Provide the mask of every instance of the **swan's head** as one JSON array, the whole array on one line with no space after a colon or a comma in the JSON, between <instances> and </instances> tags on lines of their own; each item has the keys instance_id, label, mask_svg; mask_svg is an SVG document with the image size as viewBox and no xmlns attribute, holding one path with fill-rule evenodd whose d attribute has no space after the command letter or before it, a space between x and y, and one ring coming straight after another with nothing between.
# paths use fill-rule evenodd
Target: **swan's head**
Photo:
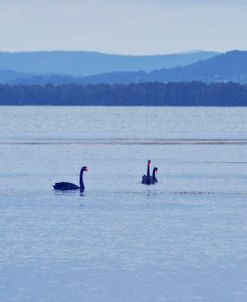
<instances>
[{"instance_id":1,"label":"swan's head","mask_svg":"<svg viewBox=\"0 0 247 302\"><path fill-rule=\"evenodd\" d=\"M87 166L83 166L82 169L82 171L88 171L88 170Z\"/></svg>"},{"instance_id":2,"label":"swan's head","mask_svg":"<svg viewBox=\"0 0 247 302\"><path fill-rule=\"evenodd\" d=\"M156 173L158 172L158 168L156 167L155 166L153 170L155 174Z\"/></svg>"},{"instance_id":3,"label":"swan's head","mask_svg":"<svg viewBox=\"0 0 247 302\"><path fill-rule=\"evenodd\" d=\"M151 160L148 160L148 166L152 165L151 164Z\"/></svg>"}]
</instances>

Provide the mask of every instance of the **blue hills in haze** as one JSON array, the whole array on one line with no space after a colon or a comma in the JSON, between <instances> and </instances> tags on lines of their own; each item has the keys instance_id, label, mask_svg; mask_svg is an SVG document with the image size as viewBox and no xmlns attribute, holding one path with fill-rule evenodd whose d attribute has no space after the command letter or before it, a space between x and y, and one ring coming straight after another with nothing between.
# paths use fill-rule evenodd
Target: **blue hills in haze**
<instances>
[{"instance_id":1,"label":"blue hills in haze","mask_svg":"<svg viewBox=\"0 0 247 302\"><path fill-rule=\"evenodd\" d=\"M247 51L239 51L235 50L222 54L211 52L199 52L173 55L143 56L128 56L108 55L92 52L54 52L12 53L0 53L0 82L3 84L43 85L50 83L56 85L60 85L73 83L78 84L94 84L105 83L110 84L119 83L123 84L153 82L176 82L191 81L214 82L226 82L230 81L242 83L247 83ZM115 70L111 72L103 72L103 70Z\"/></svg>"},{"instance_id":2,"label":"blue hills in haze","mask_svg":"<svg viewBox=\"0 0 247 302\"><path fill-rule=\"evenodd\" d=\"M101 73L106 73L118 71L124 72L127 71L137 71L141 70L149 72L155 69L168 68L179 66L184 66L198 61L203 59L207 59L216 55L216 52L197 51L195 52L174 54L156 55L123 55L107 54L96 52L74 51L42 51L40 52L0 52L0 70L8 70L32 74L47 75L54 74L59 75L82 76L93 75Z\"/></svg>"},{"instance_id":3,"label":"blue hills in haze","mask_svg":"<svg viewBox=\"0 0 247 302\"><path fill-rule=\"evenodd\" d=\"M149 72L128 72L130 73L121 72L104 74L86 77L84 79L84 83L96 84L99 83L111 83L109 84L118 83L126 84L133 83L158 82L176 82L191 81L214 82L226 82L230 81L242 83L247 83L247 51L231 51L224 54L219 54L211 58L199 61L195 63L184 66L180 66L172 68L159 69Z\"/></svg>"},{"instance_id":4,"label":"blue hills in haze","mask_svg":"<svg viewBox=\"0 0 247 302\"><path fill-rule=\"evenodd\" d=\"M187 106L247 106L247 51L236 51L220 54L216 53L212 56L186 65L167 68L159 68L149 71L118 71L87 75L66 73L46 73L42 72L30 73L28 69L19 70L0 69L0 105L32 105L95 106ZM34 68L41 66L34 62L30 61L28 66ZM61 62L61 69L65 70L70 62ZM47 63L43 62L44 71ZM95 62L91 62L93 67ZM54 68L55 64L49 68Z\"/></svg>"}]
</instances>

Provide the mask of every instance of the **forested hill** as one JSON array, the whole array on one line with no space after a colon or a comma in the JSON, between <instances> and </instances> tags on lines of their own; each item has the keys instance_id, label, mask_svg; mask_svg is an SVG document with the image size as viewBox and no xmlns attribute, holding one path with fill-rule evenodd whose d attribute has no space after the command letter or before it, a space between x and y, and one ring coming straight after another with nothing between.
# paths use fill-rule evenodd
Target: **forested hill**
<instances>
[{"instance_id":1,"label":"forested hill","mask_svg":"<svg viewBox=\"0 0 247 302\"><path fill-rule=\"evenodd\" d=\"M50 85L42 86L22 86L24 85L14 86L0 85L0 105L57 105L70 106L74 105L83 106L172 106L247 106L247 85L243 85L236 83L214 83L208 84L200 82L193 82L171 83L166 84L165 83L148 83L124 85L120 84L112 85L104 84L83 86L74 84L57 86Z\"/></svg>"}]
</instances>

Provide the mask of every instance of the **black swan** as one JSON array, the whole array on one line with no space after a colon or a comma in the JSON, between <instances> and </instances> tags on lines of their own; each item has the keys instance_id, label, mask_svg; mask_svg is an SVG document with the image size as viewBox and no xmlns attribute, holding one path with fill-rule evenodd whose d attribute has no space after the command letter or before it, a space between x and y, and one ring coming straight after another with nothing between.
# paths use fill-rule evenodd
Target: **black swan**
<instances>
[{"instance_id":1,"label":"black swan","mask_svg":"<svg viewBox=\"0 0 247 302\"><path fill-rule=\"evenodd\" d=\"M76 190L80 189L81 194L83 191L84 193L85 187L83 181L83 172L88 170L86 166L83 166L80 171L80 175L79 182L80 186L78 186L72 183L67 182L63 182L55 183L53 186L55 190L67 191L68 190Z\"/></svg>"},{"instance_id":2,"label":"black swan","mask_svg":"<svg viewBox=\"0 0 247 302\"><path fill-rule=\"evenodd\" d=\"M150 168L151 162L152 161L148 160L147 165L147 175L143 175L142 178L142 184L150 185L152 182L152 178L150 174Z\"/></svg>"},{"instance_id":3,"label":"black swan","mask_svg":"<svg viewBox=\"0 0 247 302\"><path fill-rule=\"evenodd\" d=\"M156 175L157 171L158 173L158 168L156 167L153 168L152 180L152 184L159 182L158 181Z\"/></svg>"}]
</instances>

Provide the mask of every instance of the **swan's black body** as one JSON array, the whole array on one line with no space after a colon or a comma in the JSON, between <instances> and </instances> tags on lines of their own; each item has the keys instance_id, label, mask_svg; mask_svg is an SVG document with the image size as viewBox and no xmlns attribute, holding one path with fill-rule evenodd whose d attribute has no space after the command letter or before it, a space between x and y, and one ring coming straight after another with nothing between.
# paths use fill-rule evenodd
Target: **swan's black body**
<instances>
[{"instance_id":1,"label":"swan's black body","mask_svg":"<svg viewBox=\"0 0 247 302\"><path fill-rule=\"evenodd\" d=\"M151 185L149 184L154 184L158 181L156 177L156 173L158 170L158 169L156 166L153 170L152 177L150 174L150 168L151 162L152 161L148 160L147 167L147 175L143 175L142 178L142 184Z\"/></svg>"},{"instance_id":2,"label":"swan's black body","mask_svg":"<svg viewBox=\"0 0 247 302\"><path fill-rule=\"evenodd\" d=\"M83 173L84 171L88 171L86 166L85 166L81 168L79 182L80 186L78 186L72 183L67 182L63 182L55 183L53 186L55 190L67 191L70 190L76 190L80 189L81 194L83 191L84 193L85 188L83 180Z\"/></svg>"},{"instance_id":3,"label":"swan's black body","mask_svg":"<svg viewBox=\"0 0 247 302\"><path fill-rule=\"evenodd\" d=\"M60 183L55 183L53 186L55 190L64 190L62 191L69 190L76 190L80 189L80 187L72 183L66 182L58 182Z\"/></svg>"}]
</instances>

